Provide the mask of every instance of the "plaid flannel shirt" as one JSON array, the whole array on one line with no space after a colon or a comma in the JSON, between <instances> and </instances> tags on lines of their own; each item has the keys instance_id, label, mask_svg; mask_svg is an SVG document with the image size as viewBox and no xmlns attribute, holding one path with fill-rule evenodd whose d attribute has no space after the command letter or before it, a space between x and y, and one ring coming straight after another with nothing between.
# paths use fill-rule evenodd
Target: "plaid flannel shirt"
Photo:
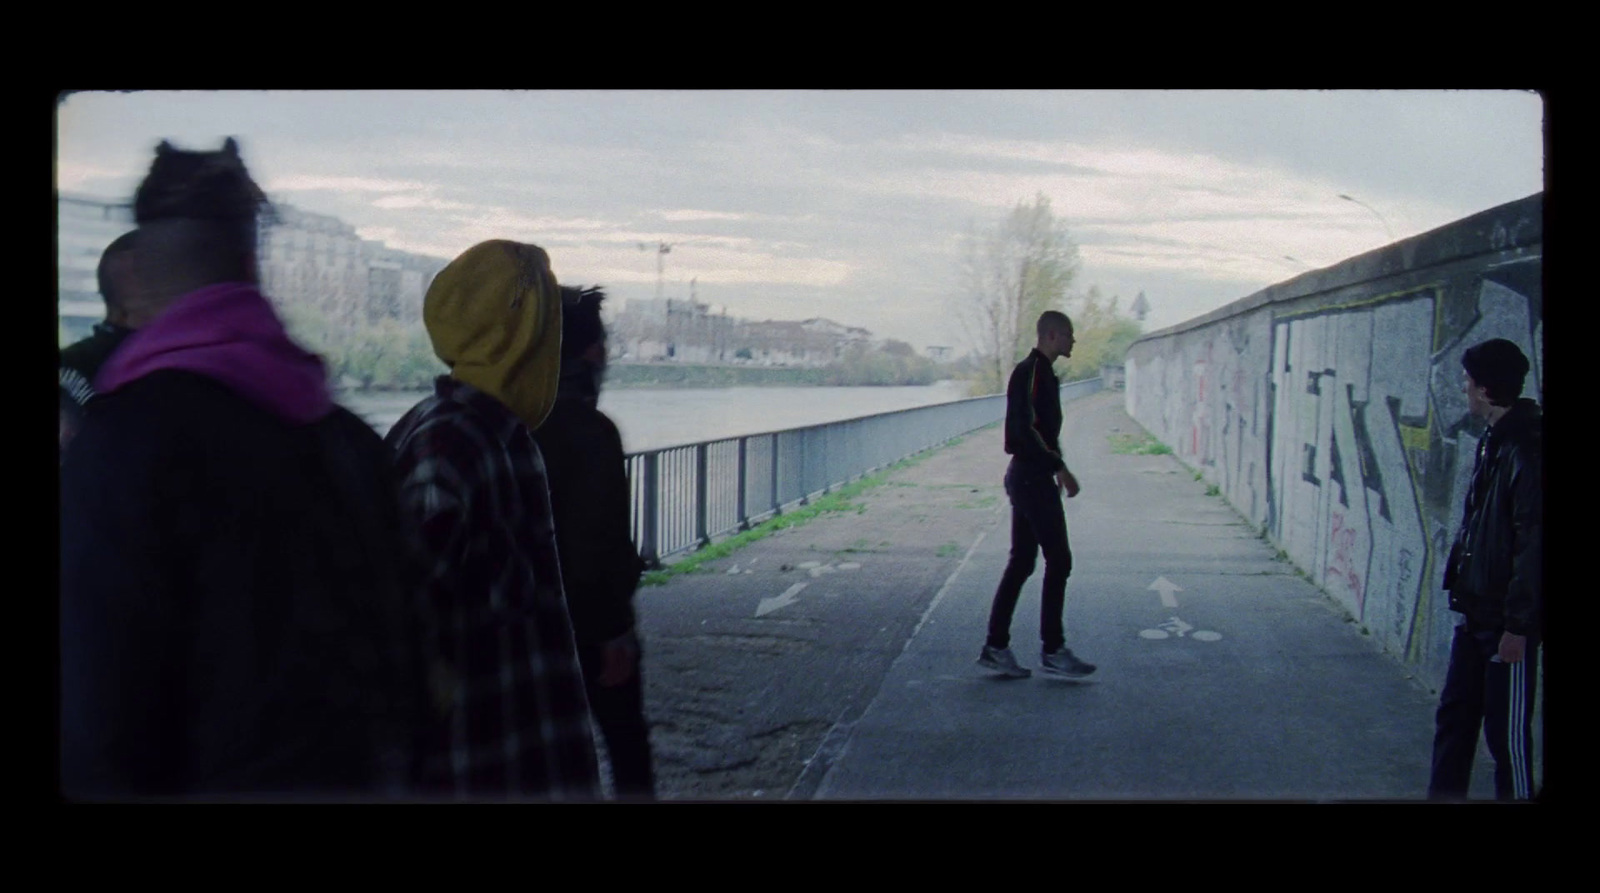
<instances>
[{"instance_id":1,"label":"plaid flannel shirt","mask_svg":"<svg viewBox=\"0 0 1600 893\"><path fill-rule=\"evenodd\" d=\"M591 799L599 797L598 767L581 673L562 587L544 464L528 427L502 403L465 383L441 376L432 395L407 413L385 438L396 453L403 504L413 523L425 569L422 609L437 706L422 743L422 785L425 791L471 797L526 796L553 799Z\"/></svg>"}]
</instances>

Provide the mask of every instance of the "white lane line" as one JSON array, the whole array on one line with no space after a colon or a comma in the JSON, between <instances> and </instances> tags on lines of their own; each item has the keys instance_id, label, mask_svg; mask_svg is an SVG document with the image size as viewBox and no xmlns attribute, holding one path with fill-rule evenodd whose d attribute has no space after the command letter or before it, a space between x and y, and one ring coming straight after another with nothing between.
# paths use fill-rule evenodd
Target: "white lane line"
<instances>
[{"instance_id":1,"label":"white lane line","mask_svg":"<svg viewBox=\"0 0 1600 893\"><path fill-rule=\"evenodd\" d=\"M993 520L979 535L937 593L902 647L902 654L908 648L911 642L923 627L962 571L966 567L972 556L990 531L994 529ZM1000 517L1001 511L998 507L993 514L995 521Z\"/></svg>"}]
</instances>

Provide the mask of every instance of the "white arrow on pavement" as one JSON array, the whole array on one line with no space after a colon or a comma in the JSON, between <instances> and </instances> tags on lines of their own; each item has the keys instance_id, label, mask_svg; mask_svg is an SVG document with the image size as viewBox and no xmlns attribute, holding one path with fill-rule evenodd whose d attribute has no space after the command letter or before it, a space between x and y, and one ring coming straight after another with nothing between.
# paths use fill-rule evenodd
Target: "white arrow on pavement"
<instances>
[{"instance_id":1,"label":"white arrow on pavement","mask_svg":"<svg viewBox=\"0 0 1600 893\"><path fill-rule=\"evenodd\" d=\"M794 584L777 597L764 599L761 600L755 613L757 618L798 601L795 595L809 584L801 582Z\"/></svg>"},{"instance_id":2,"label":"white arrow on pavement","mask_svg":"<svg viewBox=\"0 0 1600 893\"><path fill-rule=\"evenodd\" d=\"M1177 591L1182 591L1182 588L1162 577L1158 577L1147 589L1159 591L1162 604L1170 608L1176 608L1178 604L1173 593Z\"/></svg>"}]
</instances>

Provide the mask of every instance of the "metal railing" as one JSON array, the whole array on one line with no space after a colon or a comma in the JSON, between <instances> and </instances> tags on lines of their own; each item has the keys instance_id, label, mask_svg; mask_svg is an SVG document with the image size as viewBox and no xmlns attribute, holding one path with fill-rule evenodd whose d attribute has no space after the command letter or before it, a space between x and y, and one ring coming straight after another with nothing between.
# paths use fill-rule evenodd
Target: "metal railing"
<instances>
[{"instance_id":1,"label":"metal railing","mask_svg":"<svg viewBox=\"0 0 1600 893\"><path fill-rule=\"evenodd\" d=\"M708 544L717 537L738 531L843 484L1005 418L1004 394L894 411L823 424L661 448L629 454L626 459L631 491L631 522L634 539L644 560L656 566L666 557ZM1100 391L1100 377L1068 383L1060 388L1063 403Z\"/></svg>"}]
</instances>

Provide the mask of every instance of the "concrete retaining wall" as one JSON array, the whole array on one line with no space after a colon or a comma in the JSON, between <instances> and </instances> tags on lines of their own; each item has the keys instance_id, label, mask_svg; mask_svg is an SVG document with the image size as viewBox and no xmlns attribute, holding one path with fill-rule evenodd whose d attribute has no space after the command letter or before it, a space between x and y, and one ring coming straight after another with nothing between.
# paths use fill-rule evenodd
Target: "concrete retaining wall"
<instances>
[{"instance_id":1,"label":"concrete retaining wall","mask_svg":"<svg viewBox=\"0 0 1600 893\"><path fill-rule=\"evenodd\" d=\"M1146 336L1132 346L1126 357L1126 404L1129 414L1195 468L1387 648L1435 689L1442 686L1454 620L1439 585L1483 423L1469 415L1461 377L1460 354L1474 343L1499 336L1518 343L1534 364L1523 394L1542 401L1542 192L1273 286L1197 319Z\"/></svg>"}]
</instances>

